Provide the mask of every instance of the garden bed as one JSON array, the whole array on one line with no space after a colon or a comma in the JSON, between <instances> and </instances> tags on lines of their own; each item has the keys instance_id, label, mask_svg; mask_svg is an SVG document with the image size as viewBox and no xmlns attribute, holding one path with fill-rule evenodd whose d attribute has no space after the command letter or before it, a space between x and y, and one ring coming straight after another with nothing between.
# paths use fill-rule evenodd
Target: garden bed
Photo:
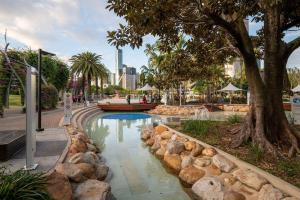
<instances>
[{"instance_id":1,"label":"garden bed","mask_svg":"<svg viewBox=\"0 0 300 200\"><path fill-rule=\"evenodd\" d=\"M288 149L280 149L280 151L284 157L282 158L275 158L269 155L267 155L257 146L253 145L249 142L250 143L244 143L241 147L235 148L231 148L231 141L234 136L231 130L240 126L238 117L232 117L231 119L225 122L215 121L207 121L191 120L183 122L181 125L177 125L170 126L178 131L195 138L200 140L206 143L216 147L247 162L264 170L300 188L300 160L299 156L294 158L288 158Z\"/></svg>"}]
</instances>

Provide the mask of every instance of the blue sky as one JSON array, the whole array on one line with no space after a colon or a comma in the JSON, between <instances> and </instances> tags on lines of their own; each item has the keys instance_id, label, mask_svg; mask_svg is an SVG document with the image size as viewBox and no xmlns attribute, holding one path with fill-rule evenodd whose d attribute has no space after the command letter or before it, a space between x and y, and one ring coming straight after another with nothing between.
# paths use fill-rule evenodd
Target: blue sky
<instances>
[{"instance_id":1,"label":"blue sky","mask_svg":"<svg viewBox=\"0 0 300 200\"><path fill-rule=\"evenodd\" d=\"M119 23L125 22L113 13L105 9L106 5L106 0L1 0L0 13L0 32L4 33L6 29L12 47L17 48L29 47L34 50L40 48L58 54L56 55L66 61L73 55L88 50L102 55L104 64L112 71L114 71L115 55L115 47L108 45L106 37L106 31L116 29ZM130 47L123 47L123 62L128 65L138 68L147 63L147 58L144 52L144 46L139 49L132 50ZM300 49L297 49L289 59L288 66L300 66ZM250 22L250 33L254 34L257 29L261 25ZM288 34L287 41L299 34L299 32L293 32ZM150 36L145 38L144 43L153 43L154 39ZM0 44L3 44L0 37Z\"/></svg>"}]
</instances>

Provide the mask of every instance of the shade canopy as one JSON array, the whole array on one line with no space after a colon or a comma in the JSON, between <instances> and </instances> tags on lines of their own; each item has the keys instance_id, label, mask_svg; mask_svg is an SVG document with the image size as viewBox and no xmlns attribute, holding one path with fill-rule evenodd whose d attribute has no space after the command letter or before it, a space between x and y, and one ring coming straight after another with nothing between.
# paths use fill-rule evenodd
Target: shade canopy
<instances>
[{"instance_id":1,"label":"shade canopy","mask_svg":"<svg viewBox=\"0 0 300 200\"><path fill-rule=\"evenodd\" d=\"M292 89L292 92L300 92L300 85L297 85L296 87Z\"/></svg>"},{"instance_id":2,"label":"shade canopy","mask_svg":"<svg viewBox=\"0 0 300 200\"><path fill-rule=\"evenodd\" d=\"M150 91L154 89L148 84L147 84L143 87L138 89L138 90L143 91Z\"/></svg>"},{"instance_id":3,"label":"shade canopy","mask_svg":"<svg viewBox=\"0 0 300 200\"><path fill-rule=\"evenodd\" d=\"M230 83L228 85L220 90L217 91L225 92L229 92L242 91L242 89L238 88Z\"/></svg>"}]
</instances>

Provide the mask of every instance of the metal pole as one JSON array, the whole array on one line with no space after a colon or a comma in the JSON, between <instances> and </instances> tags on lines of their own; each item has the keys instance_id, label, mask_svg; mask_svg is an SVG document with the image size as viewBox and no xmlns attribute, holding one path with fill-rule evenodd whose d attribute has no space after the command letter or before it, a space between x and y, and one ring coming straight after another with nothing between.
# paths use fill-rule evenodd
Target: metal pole
<instances>
[{"instance_id":1,"label":"metal pole","mask_svg":"<svg viewBox=\"0 0 300 200\"><path fill-rule=\"evenodd\" d=\"M41 64L42 62L42 50L40 49L38 49L38 85L37 89L38 89L37 95L38 103L38 126L36 130L39 132L42 131L44 131L44 128L41 127L41 90L42 74Z\"/></svg>"},{"instance_id":2,"label":"metal pole","mask_svg":"<svg viewBox=\"0 0 300 200\"><path fill-rule=\"evenodd\" d=\"M27 170L31 170L35 169L38 165L34 163L34 152L35 150L33 137L34 131L33 123L32 122L34 114L35 108L32 108L33 104L32 98L36 98L33 94L33 90L32 86L31 67L27 67L26 80L26 128L26 163L24 169Z\"/></svg>"}]
</instances>

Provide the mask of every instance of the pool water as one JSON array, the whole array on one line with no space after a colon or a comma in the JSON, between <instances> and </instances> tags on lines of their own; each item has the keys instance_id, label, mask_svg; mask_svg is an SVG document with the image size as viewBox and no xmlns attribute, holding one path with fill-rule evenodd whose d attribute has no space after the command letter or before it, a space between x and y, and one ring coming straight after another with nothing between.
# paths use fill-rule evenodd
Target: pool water
<instances>
[{"instance_id":1,"label":"pool water","mask_svg":"<svg viewBox=\"0 0 300 200\"><path fill-rule=\"evenodd\" d=\"M184 190L177 177L167 172L162 164L149 150L149 148L144 145L140 138L141 127L145 125L149 125L159 120L158 118L141 113L131 113L126 116L126 114L115 114L109 113L97 116L88 121L86 125L86 130L94 141L102 151L102 156L112 172L108 177L108 181L112 188L113 195L119 200L186 200L190 198Z\"/></svg>"}]
</instances>

